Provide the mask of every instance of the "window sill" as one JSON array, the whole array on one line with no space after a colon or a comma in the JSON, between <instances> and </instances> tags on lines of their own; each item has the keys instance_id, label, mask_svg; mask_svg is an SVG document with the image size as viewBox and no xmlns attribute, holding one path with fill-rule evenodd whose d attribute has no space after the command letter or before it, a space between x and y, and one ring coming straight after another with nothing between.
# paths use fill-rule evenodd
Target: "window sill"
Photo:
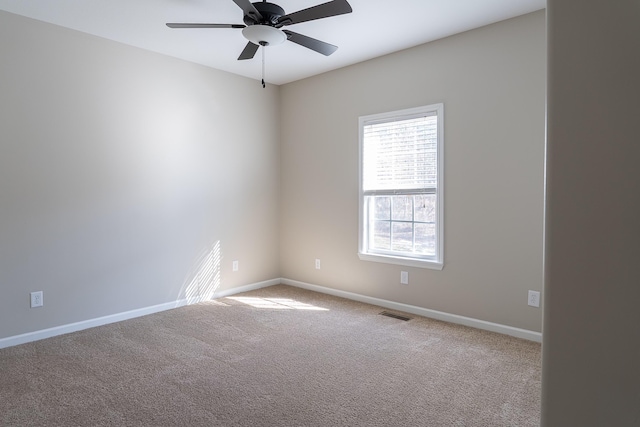
<instances>
[{"instance_id":1,"label":"window sill","mask_svg":"<svg viewBox=\"0 0 640 427\"><path fill-rule=\"evenodd\" d=\"M372 254L358 253L360 260L367 261L391 264L438 270L443 270L443 264L444 263L430 260L422 260L393 256Z\"/></svg>"}]
</instances>

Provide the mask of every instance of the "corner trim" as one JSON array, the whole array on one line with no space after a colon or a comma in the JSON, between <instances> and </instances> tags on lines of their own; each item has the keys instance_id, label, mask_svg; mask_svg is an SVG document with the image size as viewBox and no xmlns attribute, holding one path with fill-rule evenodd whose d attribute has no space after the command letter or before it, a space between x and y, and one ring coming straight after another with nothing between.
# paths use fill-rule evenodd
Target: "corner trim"
<instances>
[{"instance_id":1,"label":"corner trim","mask_svg":"<svg viewBox=\"0 0 640 427\"><path fill-rule=\"evenodd\" d=\"M14 346L57 336L95 327L126 320L197 303L212 299L221 298L236 294L279 284L281 283L281 279L274 279L215 292L212 298L200 297L196 297L178 300L156 305L86 320L27 333L0 339L0 349Z\"/></svg>"},{"instance_id":2,"label":"corner trim","mask_svg":"<svg viewBox=\"0 0 640 427\"><path fill-rule=\"evenodd\" d=\"M540 343L542 342L542 333L513 327L458 315L443 312L406 304L376 298L302 282L284 278L282 278L280 283L291 286L318 292L391 309L405 312L429 318L472 327L515 337Z\"/></svg>"}]
</instances>

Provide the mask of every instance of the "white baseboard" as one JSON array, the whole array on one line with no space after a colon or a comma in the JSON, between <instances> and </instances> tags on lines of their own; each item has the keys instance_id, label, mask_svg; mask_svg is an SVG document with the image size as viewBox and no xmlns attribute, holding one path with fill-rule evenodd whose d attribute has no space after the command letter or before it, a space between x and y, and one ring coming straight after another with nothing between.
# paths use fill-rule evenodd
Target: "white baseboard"
<instances>
[{"instance_id":1,"label":"white baseboard","mask_svg":"<svg viewBox=\"0 0 640 427\"><path fill-rule=\"evenodd\" d=\"M538 342L542 342L542 333L521 329L476 319L376 298L320 286L284 278L280 278L256 283L229 289L214 293L213 299L222 298L236 294L279 284L283 284L340 297L422 316L452 323L464 325ZM143 316L200 302L207 298L197 298L184 299L87 320L0 339L0 349L104 325Z\"/></svg>"},{"instance_id":2,"label":"white baseboard","mask_svg":"<svg viewBox=\"0 0 640 427\"><path fill-rule=\"evenodd\" d=\"M46 329L0 339L0 349L35 341L82 330L103 325L126 320L201 302L211 298L194 297L187 299L183 299L156 305L114 314ZM214 293L213 299L220 298L236 294L274 285L282 283L279 278L257 283L229 289Z\"/></svg>"},{"instance_id":3,"label":"white baseboard","mask_svg":"<svg viewBox=\"0 0 640 427\"><path fill-rule=\"evenodd\" d=\"M275 285L282 284L281 279L278 278L243 286L233 288L219 292L215 292L213 299L222 298L240 293L259 289Z\"/></svg>"},{"instance_id":4,"label":"white baseboard","mask_svg":"<svg viewBox=\"0 0 640 427\"><path fill-rule=\"evenodd\" d=\"M542 342L542 333L513 327L485 321L410 305L376 298L339 290L288 279L282 278L279 283L287 285L301 288L361 302L395 310L401 311L425 317L499 333L536 342Z\"/></svg>"}]
</instances>

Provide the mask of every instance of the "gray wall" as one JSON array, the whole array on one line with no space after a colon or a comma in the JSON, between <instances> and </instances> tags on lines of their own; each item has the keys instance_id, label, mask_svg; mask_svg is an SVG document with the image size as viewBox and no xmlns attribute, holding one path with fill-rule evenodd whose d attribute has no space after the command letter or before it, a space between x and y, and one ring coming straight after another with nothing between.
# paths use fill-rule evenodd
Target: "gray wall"
<instances>
[{"instance_id":1,"label":"gray wall","mask_svg":"<svg viewBox=\"0 0 640 427\"><path fill-rule=\"evenodd\" d=\"M281 93L282 142L281 147L281 275L285 278L535 331L541 331L541 309L527 306L527 290L542 290L543 179L545 112L545 14L541 11L283 86ZM444 102L445 170L444 184L445 268L439 271L360 261L358 257L358 116L436 103ZM410 286L399 285L400 270L409 271ZM322 260L321 271L314 268L316 257Z\"/></svg>"},{"instance_id":2,"label":"gray wall","mask_svg":"<svg viewBox=\"0 0 640 427\"><path fill-rule=\"evenodd\" d=\"M543 348L542 421L544 426L640 426L640 245L640 138L637 133L640 114L640 2L629 0L606 2L591 0L548 0L548 40L549 44L547 164L547 194L545 260L545 298Z\"/></svg>"},{"instance_id":3,"label":"gray wall","mask_svg":"<svg viewBox=\"0 0 640 427\"><path fill-rule=\"evenodd\" d=\"M0 338L190 297L207 296L210 292L278 277L279 121L279 87L264 89L257 82L0 11ZM29 291L44 290L44 308L29 309ZM240 272L231 273L232 260L240 261Z\"/></svg>"},{"instance_id":4,"label":"gray wall","mask_svg":"<svg viewBox=\"0 0 640 427\"><path fill-rule=\"evenodd\" d=\"M257 82L10 14L0 13L0 244L0 338L190 297L209 296L211 292L282 277L531 330L541 330L541 311L526 305L527 289L542 290L542 247L545 32L544 12L538 12L281 87L261 88ZM441 271L410 268L360 261L357 256L357 117L362 115L434 103L445 103L445 268ZM45 307L28 309L28 293L35 290L45 291ZM410 286L399 285L399 270L410 272ZM240 272L231 272L231 261L240 260ZM314 258L322 259L322 270L314 269Z\"/></svg>"}]
</instances>

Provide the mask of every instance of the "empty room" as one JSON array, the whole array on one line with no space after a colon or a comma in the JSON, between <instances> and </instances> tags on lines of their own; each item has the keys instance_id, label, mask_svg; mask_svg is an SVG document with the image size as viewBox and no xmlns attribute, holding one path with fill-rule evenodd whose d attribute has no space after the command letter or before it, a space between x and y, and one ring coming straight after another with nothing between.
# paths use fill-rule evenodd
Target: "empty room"
<instances>
[{"instance_id":1,"label":"empty room","mask_svg":"<svg viewBox=\"0 0 640 427\"><path fill-rule=\"evenodd\" d=\"M640 423L639 312L638 217L639 148L634 141L640 66L640 12L635 1L621 1L606 9L594 0L370 1L362 0L250 2L246 0L73 1L0 0L0 425L443 426L632 426Z\"/></svg>"}]
</instances>

